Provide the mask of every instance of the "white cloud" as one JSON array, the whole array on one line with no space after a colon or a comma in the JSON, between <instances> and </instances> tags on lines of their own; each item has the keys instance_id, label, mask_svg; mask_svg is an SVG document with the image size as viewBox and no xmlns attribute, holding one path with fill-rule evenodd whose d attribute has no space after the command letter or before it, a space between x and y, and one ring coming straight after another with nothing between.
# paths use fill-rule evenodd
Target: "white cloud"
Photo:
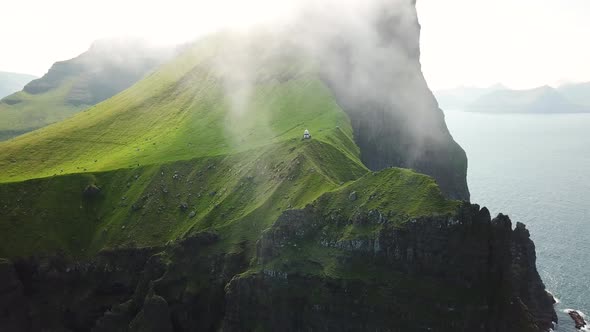
<instances>
[{"instance_id":1,"label":"white cloud","mask_svg":"<svg viewBox=\"0 0 590 332\"><path fill-rule=\"evenodd\" d=\"M3 1L0 5L0 39L3 45L0 55L0 70L25 72L41 75L56 61L71 58L83 52L95 39L118 37L142 37L159 44L173 44L189 40L227 24L237 26L274 17L288 10L280 1L264 0L241 1L237 0L203 0L199 1L179 0L103 0L99 1L77 0L20 0L16 1Z\"/></svg>"},{"instance_id":2,"label":"white cloud","mask_svg":"<svg viewBox=\"0 0 590 332\"><path fill-rule=\"evenodd\" d=\"M547 84L555 84L564 80L577 81L590 81L590 45L586 41L590 33L590 2L585 0L521 0L517 1L503 0L418 0L419 17L423 27L421 44L423 69L431 87L437 89L462 85L472 85L485 86L498 82L502 82L512 87L523 88Z\"/></svg>"},{"instance_id":3,"label":"white cloud","mask_svg":"<svg viewBox=\"0 0 590 332\"><path fill-rule=\"evenodd\" d=\"M423 26L421 47L423 68L429 84L435 89L460 85L489 85L499 81L514 87L528 87L567 80L576 81L590 80L590 44L586 41L590 33L590 0L418 0L419 17ZM188 40L226 24L241 25L274 17L278 20L303 1L257 0L195 0L103 0L99 1L79 0L7 0L0 3L0 38L2 45L0 56L0 70L24 72L41 75L56 61L71 58L86 50L94 39L121 36L141 36L159 44L172 44ZM349 6L354 0L343 2ZM313 4L319 1L303 0Z\"/></svg>"}]
</instances>

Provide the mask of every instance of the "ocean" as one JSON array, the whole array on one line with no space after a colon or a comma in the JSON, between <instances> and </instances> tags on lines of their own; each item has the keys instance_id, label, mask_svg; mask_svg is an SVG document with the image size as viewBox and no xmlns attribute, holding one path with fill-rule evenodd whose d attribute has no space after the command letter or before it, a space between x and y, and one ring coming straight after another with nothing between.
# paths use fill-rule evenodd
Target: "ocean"
<instances>
[{"instance_id":1,"label":"ocean","mask_svg":"<svg viewBox=\"0 0 590 332\"><path fill-rule=\"evenodd\" d=\"M538 270L547 288L559 301L557 307L560 323L556 331L575 331L573 321L564 311L568 309L574 309L590 315L590 114L533 115L505 114L500 115L447 111L445 115L448 126L454 138L466 151L469 163L468 182L472 202L488 207L493 216L501 212L510 216L514 224L518 221L526 224L536 245Z\"/></svg>"}]
</instances>

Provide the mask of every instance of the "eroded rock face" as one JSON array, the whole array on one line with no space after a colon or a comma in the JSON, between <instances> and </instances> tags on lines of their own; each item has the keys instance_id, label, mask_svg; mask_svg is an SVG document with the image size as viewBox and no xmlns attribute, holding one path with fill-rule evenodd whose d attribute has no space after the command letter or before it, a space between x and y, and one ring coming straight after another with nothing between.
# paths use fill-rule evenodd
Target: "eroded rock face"
<instances>
[{"instance_id":1,"label":"eroded rock face","mask_svg":"<svg viewBox=\"0 0 590 332\"><path fill-rule=\"evenodd\" d=\"M556 302L551 295L545 296L547 292L536 268L536 255L535 246L525 225L518 222L512 234L513 240L511 250L512 264L511 273L512 289L518 291L518 297L525 303L527 308L537 321L539 326L546 328L552 326L552 322L556 322L557 318L556 313L548 310L549 305L553 306Z\"/></svg>"},{"instance_id":2,"label":"eroded rock face","mask_svg":"<svg viewBox=\"0 0 590 332\"><path fill-rule=\"evenodd\" d=\"M28 327L24 329L12 329L6 331L44 331L63 330L80 331L89 330L104 313L115 304L123 301L133 294L141 273L144 269L145 262L156 250L138 249L130 250L105 251L92 260L72 261L61 256L56 256L41 258L16 259L12 265L22 286L23 300L26 304L22 313L27 319Z\"/></svg>"},{"instance_id":3,"label":"eroded rock face","mask_svg":"<svg viewBox=\"0 0 590 332\"><path fill-rule=\"evenodd\" d=\"M585 327L586 325L586 323L583 317L576 311L574 310L572 310L568 312L568 314L572 319L574 322L576 330L577 329L581 329Z\"/></svg>"},{"instance_id":4,"label":"eroded rock face","mask_svg":"<svg viewBox=\"0 0 590 332\"><path fill-rule=\"evenodd\" d=\"M171 245L167 248L121 249L101 252L97 257L89 260L73 261L60 256L19 260L14 263L4 260L0 261L0 280L3 284L0 302L0 330L5 331L166 331L216 331L221 324L225 310L224 300L225 294L224 288L233 276L245 270L247 265L241 254L199 254L219 241L215 234L203 233Z\"/></svg>"},{"instance_id":5,"label":"eroded rock face","mask_svg":"<svg viewBox=\"0 0 590 332\"><path fill-rule=\"evenodd\" d=\"M491 221L488 210L466 204L457 218L435 217L416 219L403 228L396 227L383 220L383 215L373 212L359 218L347 220L323 216L313 209L285 212L273 228L266 233L259 242L257 254L261 272L240 278L234 278L227 288L227 311L223 327L231 332L254 329L273 330L281 326L284 331L317 330L421 331L429 328L435 331L547 331L557 319L553 308L554 300L546 291L535 267L535 251L524 225L520 224L512 231L509 218L501 215ZM282 255L288 247L299 246L306 241L314 241L324 247L344 250L337 259L345 266L353 267L365 263L376 270L369 278L341 279L321 273L306 275L290 272L303 264L305 260L278 265L271 263L278 258L286 261ZM323 231L327 224L379 223L383 227L374 236L345 241ZM378 271L384 271L394 277L377 277ZM244 321L253 324L244 326Z\"/></svg>"},{"instance_id":6,"label":"eroded rock face","mask_svg":"<svg viewBox=\"0 0 590 332\"><path fill-rule=\"evenodd\" d=\"M403 226L388 220L389 216L378 211L369 211L349 217L323 213L319 207L310 206L303 210L288 210L259 240L254 261L247 258L246 251L229 254L209 250L221 241L214 233L202 233L164 248L140 249L125 249L103 252L96 258L88 261L70 261L61 257L0 262L0 276L2 291L0 326L12 331L70 330L81 331L252 331L346 330L351 331L547 331L556 318L552 298L546 291L535 267L535 250L524 225L519 224L512 230L510 220L501 214L492 221L487 210L466 203L457 216L428 217L411 220ZM345 238L338 231L351 226L376 227L376 232ZM308 254L308 248L315 248L318 255L330 255L331 266Z\"/></svg>"},{"instance_id":7,"label":"eroded rock face","mask_svg":"<svg viewBox=\"0 0 590 332\"><path fill-rule=\"evenodd\" d=\"M12 263L8 260L0 259L0 331L24 331L29 328L28 315L28 310L27 301L23 293L23 286Z\"/></svg>"}]
</instances>

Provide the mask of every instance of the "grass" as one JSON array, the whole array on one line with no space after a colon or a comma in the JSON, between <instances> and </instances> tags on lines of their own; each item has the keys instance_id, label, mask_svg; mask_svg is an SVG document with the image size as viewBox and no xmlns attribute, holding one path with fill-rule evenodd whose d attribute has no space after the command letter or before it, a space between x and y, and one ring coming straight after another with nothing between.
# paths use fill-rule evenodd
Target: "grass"
<instances>
[{"instance_id":1,"label":"grass","mask_svg":"<svg viewBox=\"0 0 590 332\"><path fill-rule=\"evenodd\" d=\"M124 92L67 120L0 144L0 182L13 182L56 175L119 169L240 152L269 144L300 137L305 128L311 129L315 139L331 143L350 156L356 158L359 152L352 140L352 131L347 117L336 104L329 91L318 78L302 69L297 76L282 82L271 80L255 85L246 104L240 110L236 110L224 87L224 79L203 64L207 61L194 55L192 63L186 64L183 57ZM262 76L267 68L261 66Z\"/></svg>"},{"instance_id":2,"label":"grass","mask_svg":"<svg viewBox=\"0 0 590 332\"><path fill-rule=\"evenodd\" d=\"M3 205L0 211L0 232L3 236L0 246L0 256L28 255L61 250L74 256L91 255L102 248L124 246L148 246L161 245L189 234L205 231L219 232L222 239L222 250L229 250L245 241L253 244L264 229L268 228L281 212L289 208L303 207L328 190L332 190L365 174L368 170L342 153L334 153L332 145L319 141L289 140L253 150L231 155L208 157L187 161L97 173L74 174L0 185L0 201ZM348 165L348 173L330 173L315 167L320 163L311 152L326 151L325 156L335 156L324 165L335 164ZM88 185L96 185L102 189L98 197L88 198L82 194ZM183 211L180 206L187 203L187 209Z\"/></svg>"},{"instance_id":3,"label":"grass","mask_svg":"<svg viewBox=\"0 0 590 332\"><path fill-rule=\"evenodd\" d=\"M0 140L8 139L22 133L30 131L63 120L84 109L88 105L81 105L75 106L67 103L66 98L75 79L71 78L65 81L60 87L40 94L32 94L22 91L11 95L3 99L0 103Z\"/></svg>"},{"instance_id":4,"label":"grass","mask_svg":"<svg viewBox=\"0 0 590 332\"><path fill-rule=\"evenodd\" d=\"M414 218L426 216L454 214L460 202L446 199L441 192L434 179L428 176L420 174L408 169L391 168L378 172L372 172L355 182L337 191L326 194L318 204L324 207L323 209L329 213L336 211L343 215L350 216L360 211L378 210L384 213L395 213L405 221L409 218ZM350 197L353 192L356 198L353 202Z\"/></svg>"},{"instance_id":5,"label":"grass","mask_svg":"<svg viewBox=\"0 0 590 332\"><path fill-rule=\"evenodd\" d=\"M103 248L156 246L204 231L217 233L221 240L212 250L227 252L245 250L253 258L256 240L287 209L302 208L313 202L323 205L326 213L352 214L373 209L395 212L401 217L451 213L458 203L445 200L432 179L408 170L394 169L372 174L361 162L349 118L313 70L313 65L286 52L269 55L257 44L256 62L249 58L247 85L233 81L232 66L217 66L214 61L224 55L228 37L222 34L206 39L127 90L66 120L5 142L0 142L0 257L24 256L62 251L71 256L91 256ZM349 228L332 230L344 239L368 236L376 229ZM90 198L82 193L89 184L101 187L100 194ZM305 128L312 132L313 140L300 140ZM357 200L350 202L349 194L356 190ZM330 256L330 251L324 251L317 257ZM333 270L328 260L322 264Z\"/></svg>"},{"instance_id":6,"label":"grass","mask_svg":"<svg viewBox=\"0 0 590 332\"><path fill-rule=\"evenodd\" d=\"M327 192L313 202L314 212L319 216L319 220L305 220L301 228L305 230L302 236L291 235L290 245L285 246L278 255L270 261L253 267L254 271L268 269L300 274L306 274L339 279L364 279L369 278L387 281L393 275L385 268L380 268L376 262L365 257L360 259L362 250L350 251L339 246L363 242L372 251L371 245L382 231L390 233L393 229L403 227L405 223L420 217L441 216L453 216L461 205L460 201L446 200L433 179L429 177L407 169L391 168L376 173L370 172L357 180L344 185L335 190ZM351 194L355 195L357 199L351 199ZM279 223L273 227L282 227ZM356 222L360 217L363 221ZM372 257L371 253L366 254Z\"/></svg>"},{"instance_id":7,"label":"grass","mask_svg":"<svg viewBox=\"0 0 590 332\"><path fill-rule=\"evenodd\" d=\"M0 211L2 233L5 239L0 246L0 256L26 255L61 250L73 256L90 255L105 247L160 245L187 235L207 230L221 233L223 251L247 241L253 244L262 232L287 208L303 207L324 193L362 176L368 171L359 160L360 151L354 142L349 119L336 103L327 87L302 62L271 58L254 68L253 78L256 82L248 93L250 98L239 109L235 106L234 93L227 93L225 74L207 65L217 55L218 38L204 44L199 44L128 90L69 119L0 144L0 200L6 208ZM103 188L98 198L87 200L83 195L84 188L92 184ZM310 141L301 141L301 135L307 127L315 137ZM179 206L185 202L188 208L183 212Z\"/></svg>"}]
</instances>

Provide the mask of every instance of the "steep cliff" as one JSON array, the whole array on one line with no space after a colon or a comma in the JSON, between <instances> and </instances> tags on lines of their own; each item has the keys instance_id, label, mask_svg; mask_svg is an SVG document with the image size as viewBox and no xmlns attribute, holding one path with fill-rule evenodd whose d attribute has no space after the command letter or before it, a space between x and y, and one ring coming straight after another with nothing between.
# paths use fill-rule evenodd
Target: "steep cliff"
<instances>
[{"instance_id":1,"label":"steep cliff","mask_svg":"<svg viewBox=\"0 0 590 332\"><path fill-rule=\"evenodd\" d=\"M522 223L512 230L510 219L503 215L491 220L488 211L475 205L463 205L456 218L440 217L417 218L402 228L390 225L385 215L375 210L348 219L335 215L328 215L320 208L309 207L304 210L286 212L272 228L264 234L258 246L257 271L234 278L228 286L226 316L223 326L230 331L257 330L310 330L337 331L341 330L404 331L547 331L556 319L553 298L547 293L536 271L534 247ZM334 265L321 270L321 257L294 258L292 251L312 252L312 246L332 251ZM377 231L352 237L345 236L347 227L378 227ZM306 265L310 272L306 276L298 273ZM334 223L341 231L333 231Z\"/></svg>"},{"instance_id":2,"label":"steep cliff","mask_svg":"<svg viewBox=\"0 0 590 332\"><path fill-rule=\"evenodd\" d=\"M314 24L313 18L305 20L304 34L317 35L322 42L314 48L314 53L321 61L322 75L332 89L339 104L350 116L355 135L355 141L360 148L362 161L370 170L379 170L389 167L411 168L435 178L442 190L449 198L469 201L470 196L466 180L467 168L467 158L465 152L452 138L445 123L444 116L427 84L421 70L419 41L420 29L414 0L380 0L371 2L353 14L362 17L366 22L359 27L345 10L334 16L329 14L316 17L319 21L335 26L334 30L317 27L322 24Z\"/></svg>"},{"instance_id":3,"label":"steep cliff","mask_svg":"<svg viewBox=\"0 0 590 332\"><path fill-rule=\"evenodd\" d=\"M349 9L336 6L334 11L320 11L292 30L243 36L222 33L207 37L130 89L68 120L0 144L0 254L12 259L0 261L0 290L7 295L0 300L0 330L131 331L298 331L302 330L397 331L547 331L555 317L552 300L535 269L535 249L523 224L513 228L507 216L491 219L486 209L450 198L468 200L465 154L451 137L421 73L418 58L418 27L413 0L375 0ZM313 140L301 140L304 128L312 130Z\"/></svg>"},{"instance_id":4,"label":"steep cliff","mask_svg":"<svg viewBox=\"0 0 590 332\"><path fill-rule=\"evenodd\" d=\"M0 304L6 316L0 321L0 328L21 327L12 330L30 330L53 329L107 331L190 331L198 330L251 331L343 331L547 331L555 318L552 296L547 294L535 268L534 248L523 225L519 224L512 231L510 219L501 215L491 221L487 210L468 204L463 205L455 216L423 217L411 220L403 227L394 223L395 216L372 210L350 217L328 212L318 203L304 209L287 211L260 239L253 266L248 263L246 250L223 254L216 249L221 239L213 233L202 233L163 248L104 251L91 261L73 262L60 257L20 260L13 265L5 261L1 265L0 276L5 294L11 294Z\"/></svg>"}]
</instances>

